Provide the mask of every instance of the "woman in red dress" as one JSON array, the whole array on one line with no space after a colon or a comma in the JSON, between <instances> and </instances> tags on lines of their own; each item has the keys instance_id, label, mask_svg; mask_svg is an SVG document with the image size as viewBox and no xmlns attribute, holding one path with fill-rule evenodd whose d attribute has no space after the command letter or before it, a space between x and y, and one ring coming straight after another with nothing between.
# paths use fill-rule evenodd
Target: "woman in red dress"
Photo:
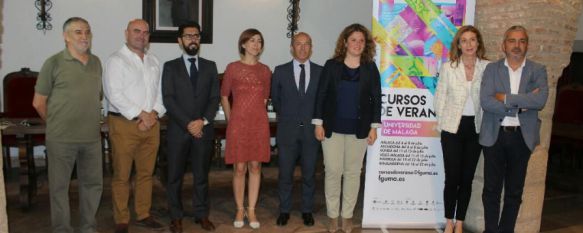
<instances>
[{"instance_id":1,"label":"woman in red dress","mask_svg":"<svg viewBox=\"0 0 583 233\"><path fill-rule=\"evenodd\" d=\"M264 41L261 33L255 29L247 29L240 35L238 46L241 59L228 65L225 71L221 88L221 102L228 123L227 127L225 163L234 165L233 189L237 207L237 211L233 225L237 228L244 227L244 216L248 217L249 225L255 229L259 228L260 224L256 217L255 210L260 185L261 163L270 161L269 123L266 109L266 102L269 97L271 73L269 67L259 62L259 57L263 49ZM244 208L245 175L249 170L248 191L248 202L247 213ZM229 101L230 95L232 99L232 105Z\"/></svg>"}]
</instances>

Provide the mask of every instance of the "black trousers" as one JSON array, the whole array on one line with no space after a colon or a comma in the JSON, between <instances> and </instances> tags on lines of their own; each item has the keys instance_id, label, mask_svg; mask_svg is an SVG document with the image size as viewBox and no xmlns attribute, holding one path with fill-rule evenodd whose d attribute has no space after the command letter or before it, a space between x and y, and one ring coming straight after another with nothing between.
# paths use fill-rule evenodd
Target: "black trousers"
<instances>
[{"instance_id":1,"label":"black trousers","mask_svg":"<svg viewBox=\"0 0 583 233\"><path fill-rule=\"evenodd\" d=\"M476 168L482 148L478 141L479 137L475 129L474 116L462 116L458 130L455 134L444 131L441 134L441 140L444 162L445 178L444 197L445 217L448 219L454 219L464 221L470 199L473 179Z\"/></svg>"},{"instance_id":2,"label":"black trousers","mask_svg":"<svg viewBox=\"0 0 583 233\"><path fill-rule=\"evenodd\" d=\"M208 217L209 212L208 189L208 174L210 169L212 140L196 139L188 134L184 134L179 138L175 135L167 140L168 144L168 173L167 196L171 221L183 218L183 208L181 195L182 187L187 161L190 160L193 177L193 201L194 217L198 219Z\"/></svg>"},{"instance_id":3,"label":"black trousers","mask_svg":"<svg viewBox=\"0 0 583 233\"><path fill-rule=\"evenodd\" d=\"M520 129L513 131L506 131L501 128L496 143L490 147L484 147L484 185L482 199L484 208L485 228L485 233L501 233L514 232L515 225L520 206L528 164L531 152L525 143ZM503 187L504 187L504 202L501 215L500 212L500 200Z\"/></svg>"},{"instance_id":4,"label":"black trousers","mask_svg":"<svg viewBox=\"0 0 583 233\"><path fill-rule=\"evenodd\" d=\"M309 132L303 132L307 130L302 127L293 134L287 135L296 139L290 144L282 144L278 143L279 155L278 161L279 167L278 188L280 204L279 208L281 213L290 213L292 207L293 175L296 164L299 161L301 167L302 181L302 205L301 209L302 213L312 213L314 200L315 186L315 173L319 147L319 142L304 136L308 133L313 136L313 128L309 128Z\"/></svg>"}]
</instances>

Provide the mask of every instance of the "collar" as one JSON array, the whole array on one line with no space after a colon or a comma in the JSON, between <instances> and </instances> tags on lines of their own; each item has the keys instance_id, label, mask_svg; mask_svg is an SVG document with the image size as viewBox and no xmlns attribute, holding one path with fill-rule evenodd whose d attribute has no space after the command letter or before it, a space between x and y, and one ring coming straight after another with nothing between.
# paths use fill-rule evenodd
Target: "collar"
<instances>
[{"instance_id":1,"label":"collar","mask_svg":"<svg viewBox=\"0 0 583 233\"><path fill-rule=\"evenodd\" d=\"M122 47L121 52L126 55L129 56L134 56L141 60L141 59L138 54L137 54L131 50L129 48L125 43ZM149 54L147 50L145 50L144 53L144 61L149 55Z\"/></svg>"},{"instance_id":2,"label":"collar","mask_svg":"<svg viewBox=\"0 0 583 233\"><path fill-rule=\"evenodd\" d=\"M198 63L199 59L198 55L192 56L189 55L185 53L184 54L183 52L182 57L184 61L189 63L190 61L187 59L192 58L196 58L196 62Z\"/></svg>"},{"instance_id":3,"label":"collar","mask_svg":"<svg viewBox=\"0 0 583 233\"><path fill-rule=\"evenodd\" d=\"M72 56L68 48L65 48L62 52L63 59L69 61L78 60L78 59ZM89 57L88 61L92 60L92 55L89 49L87 52L87 53Z\"/></svg>"},{"instance_id":4,"label":"collar","mask_svg":"<svg viewBox=\"0 0 583 233\"><path fill-rule=\"evenodd\" d=\"M300 64L305 64L303 65L309 66L309 65L311 61L309 59L304 62L305 63L301 63L296 59L295 58L292 60L293 66L294 67L299 67Z\"/></svg>"},{"instance_id":5,"label":"collar","mask_svg":"<svg viewBox=\"0 0 583 233\"><path fill-rule=\"evenodd\" d=\"M524 68L525 64L527 59L524 59L520 66L519 66L517 70ZM507 68L511 69L513 69L509 66L507 58L504 59L504 64Z\"/></svg>"}]
</instances>

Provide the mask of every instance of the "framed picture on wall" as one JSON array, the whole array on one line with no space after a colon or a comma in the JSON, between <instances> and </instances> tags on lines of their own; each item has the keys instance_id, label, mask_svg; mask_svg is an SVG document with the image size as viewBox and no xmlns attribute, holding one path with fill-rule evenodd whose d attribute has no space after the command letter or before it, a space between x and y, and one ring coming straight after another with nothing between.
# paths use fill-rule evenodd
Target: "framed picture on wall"
<instances>
[{"instance_id":1,"label":"framed picture on wall","mask_svg":"<svg viewBox=\"0 0 583 233\"><path fill-rule=\"evenodd\" d=\"M184 22L189 21L195 21L199 23L201 27L201 43L212 43L212 24L213 0L143 0L143 19L149 23L150 29L150 41L164 43L177 43L177 35L178 26Z\"/></svg>"}]
</instances>

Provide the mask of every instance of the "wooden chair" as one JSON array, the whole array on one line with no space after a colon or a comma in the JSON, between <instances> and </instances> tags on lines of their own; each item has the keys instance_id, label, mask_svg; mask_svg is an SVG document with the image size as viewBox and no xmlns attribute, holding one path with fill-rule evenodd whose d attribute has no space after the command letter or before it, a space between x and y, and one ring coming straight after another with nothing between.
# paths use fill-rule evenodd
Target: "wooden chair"
<instances>
[{"instance_id":1,"label":"wooden chair","mask_svg":"<svg viewBox=\"0 0 583 233\"><path fill-rule=\"evenodd\" d=\"M39 118L39 116L33 107L32 102L34 94L34 87L36 83L38 72L34 72L27 68L22 68L21 71L9 73L4 79L3 83L4 95L4 111L1 116L4 118ZM17 140L15 136L2 136L2 142L6 164L4 168L8 169L12 168L10 157L10 147L17 147ZM32 143L31 147L45 144L45 134L40 135L34 135L32 139Z\"/></svg>"}]
</instances>

